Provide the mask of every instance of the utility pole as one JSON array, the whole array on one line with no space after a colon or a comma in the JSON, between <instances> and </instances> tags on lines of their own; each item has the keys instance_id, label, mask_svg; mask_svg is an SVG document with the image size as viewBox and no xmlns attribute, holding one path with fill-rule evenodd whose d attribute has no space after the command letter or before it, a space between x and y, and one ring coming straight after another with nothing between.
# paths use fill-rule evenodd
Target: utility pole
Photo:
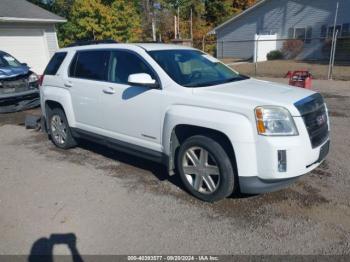
<instances>
[{"instance_id":1,"label":"utility pole","mask_svg":"<svg viewBox=\"0 0 350 262\"><path fill-rule=\"evenodd\" d=\"M333 80L333 70L334 66L335 58L336 53L337 41L339 30L336 30L334 42L333 49L333 55L331 64L331 68L330 72L331 72L330 76L330 80Z\"/></svg>"},{"instance_id":2,"label":"utility pole","mask_svg":"<svg viewBox=\"0 0 350 262\"><path fill-rule=\"evenodd\" d=\"M337 2L335 15L333 28L332 43L330 57L329 62L328 79L328 80L332 79L332 71L333 69L332 62L334 62L335 51L336 51L334 47L335 43L336 43L335 38L336 36L337 38L336 29L338 14L339 6L339 2Z\"/></svg>"},{"instance_id":3,"label":"utility pole","mask_svg":"<svg viewBox=\"0 0 350 262\"><path fill-rule=\"evenodd\" d=\"M178 39L177 26L177 17L175 14L174 19L174 38L177 39Z\"/></svg>"},{"instance_id":4,"label":"utility pole","mask_svg":"<svg viewBox=\"0 0 350 262\"><path fill-rule=\"evenodd\" d=\"M155 17L152 17L152 31L153 41L156 42L157 41L156 36L156 24Z\"/></svg>"},{"instance_id":5,"label":"utility pole","mask_svg":"<svg viewBox=\"0 0 350 262\"><path fill-rule=\"evenodd\" d=\"M190 14L190 30L191 40L193 43L193 11L191 7Z\"/></svg>"},{"instance_id":6,"label":"utility pole","mask_svg":"<svg viewBox=\"0 0 350 262\"><path fill-rule=\"evenodd\" d=\"M177 12L177 25L178 39L181 39L180 30L180 8L178 5Z\"/></svg>"}]
</instances>

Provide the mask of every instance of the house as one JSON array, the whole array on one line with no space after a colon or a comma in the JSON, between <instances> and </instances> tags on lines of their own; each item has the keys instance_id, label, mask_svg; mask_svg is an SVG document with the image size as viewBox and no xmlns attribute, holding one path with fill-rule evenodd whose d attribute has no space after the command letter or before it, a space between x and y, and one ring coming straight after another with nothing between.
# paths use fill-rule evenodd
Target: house
<instances>
[{"instance_id":1,"label":"house","mask_svg":"<svg viewBox=\"0 0 350 262\"><path fill-rule=\"evenodd\" d=\"M42 74L49 60L58 48L58 44L55 25L66 21L65 19L47 11L31 3L24 0L0 0L0 50L4 51L12 55L21 62L26 63L38 74Z\"/></svg>"},{"instance_id":2,"label":"house","mask_svg":"<svg viewBox=\"0 0 350 262\"><path fill-rule=\"evenodd\" d=\"M268 38L270 45L277 49L282 50L287 41L294 41L291 39L299 39L302 45L302 49L296 58L309 60L318 59L328 59L330 51L330 43L329 38L332 38L337 1L339 4L339 8L337 19L336 29L339 32L338 37L345 38L350 38L350 0L261 0L253 6L237 15L215 28L212 32L216 34L217 38L217 56L220 58L233 58L248 59L253 58L257 49L255 39L263 39ZM349 59L350 51L347 56L340 56L345 59ZM274 45L271 45L271 39L275 39Z\"/></svg>"}]
</instances>

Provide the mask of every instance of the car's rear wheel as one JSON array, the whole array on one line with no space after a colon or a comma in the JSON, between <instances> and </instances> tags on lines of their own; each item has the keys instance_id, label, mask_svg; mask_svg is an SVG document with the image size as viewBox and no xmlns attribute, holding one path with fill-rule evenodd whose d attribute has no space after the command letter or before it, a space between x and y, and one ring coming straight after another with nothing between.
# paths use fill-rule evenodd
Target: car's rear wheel
<instances>
[{"instance_id":1,"label":"car's rear wheel","mask_svg":"<svg viewBox=\"0 0 350 262\"><path fill-rule=\"evenodd\" d=\"M68 149L73 147L77 145L77 144L73 136L72 136L70 128L64 112L61 108L56 108L51 111L51 112L49 116L49 129L52 142L58 147L64 149Z\"/></svg>"},{"instance_id":2,"label":"car's rear wheel","mask_svg":"<svg viewBox=\"0 0 350 262\"><path fill-rule=\"evenodd\" d=\"M198 135L188 138L180 147L177 157L177 169L184 185L189 192L198 198L204 201L212 202L220 200L232 194L234 187L234 173L231 162L227 154L220 144L208 137Z\"/></svg>"}]
</instances>

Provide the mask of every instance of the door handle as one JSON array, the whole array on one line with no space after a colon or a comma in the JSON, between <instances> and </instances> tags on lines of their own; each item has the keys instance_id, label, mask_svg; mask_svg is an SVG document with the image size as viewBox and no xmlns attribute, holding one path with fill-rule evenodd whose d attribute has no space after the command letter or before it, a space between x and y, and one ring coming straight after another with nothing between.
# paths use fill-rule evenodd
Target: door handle
<instances>
[{"instance_id":1,"label":"door handle","mask_svg":"<svg viewBox=\"0 0 350 262\"><path fill-rule=\"evenodd\" d=\"M64 85L65 87L70 88L74 85L70 82L65 82Z\"/></svg>"},{"instance_id":2,"label":"door handle","mask_svg":"<svg viewBox=\"0 0 350 262\"><path fill-rule=\"evenodd\" d=\"M114 94L115 92L114 88L112 87L107 87L109 88L104 88L103 91L105 94Z\"/></svg>"}]
</instances>

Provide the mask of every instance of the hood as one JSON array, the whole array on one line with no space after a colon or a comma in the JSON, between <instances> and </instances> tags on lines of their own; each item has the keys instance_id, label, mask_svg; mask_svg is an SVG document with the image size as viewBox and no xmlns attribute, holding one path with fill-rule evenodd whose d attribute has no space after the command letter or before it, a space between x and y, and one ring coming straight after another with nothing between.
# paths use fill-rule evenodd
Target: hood
<instances>
[{"instance_id":1,"label":"hood","mask_svg":"<svg viewBox=\"0 0 350 262\"><path fill-rule=\"evenodd\" d=\"M25 75L29 73L29 67L27 66L22 66L18 67L0 67L0 79L3 79L15 77L21 75Z\"/></svg>"},{"instance_id":2,"label":"hood","mask_svg":"<svg viewBox=\"0 0 350 262\"><path fill-rule=\"evenodd\" d=\"M298 116L300 115L299 111L295 108L294 103L302 99L315 93L315 92L302 88L294 87L283 84L276 83L254 79L244 80L220 85L193 89L193 93L200 96L206 96L211 99L214 99L220 103L230 104L251 109L253 109L258 106L271 105L281 106L287 108L293 116Z\"/></svg>"}]
</instances>

